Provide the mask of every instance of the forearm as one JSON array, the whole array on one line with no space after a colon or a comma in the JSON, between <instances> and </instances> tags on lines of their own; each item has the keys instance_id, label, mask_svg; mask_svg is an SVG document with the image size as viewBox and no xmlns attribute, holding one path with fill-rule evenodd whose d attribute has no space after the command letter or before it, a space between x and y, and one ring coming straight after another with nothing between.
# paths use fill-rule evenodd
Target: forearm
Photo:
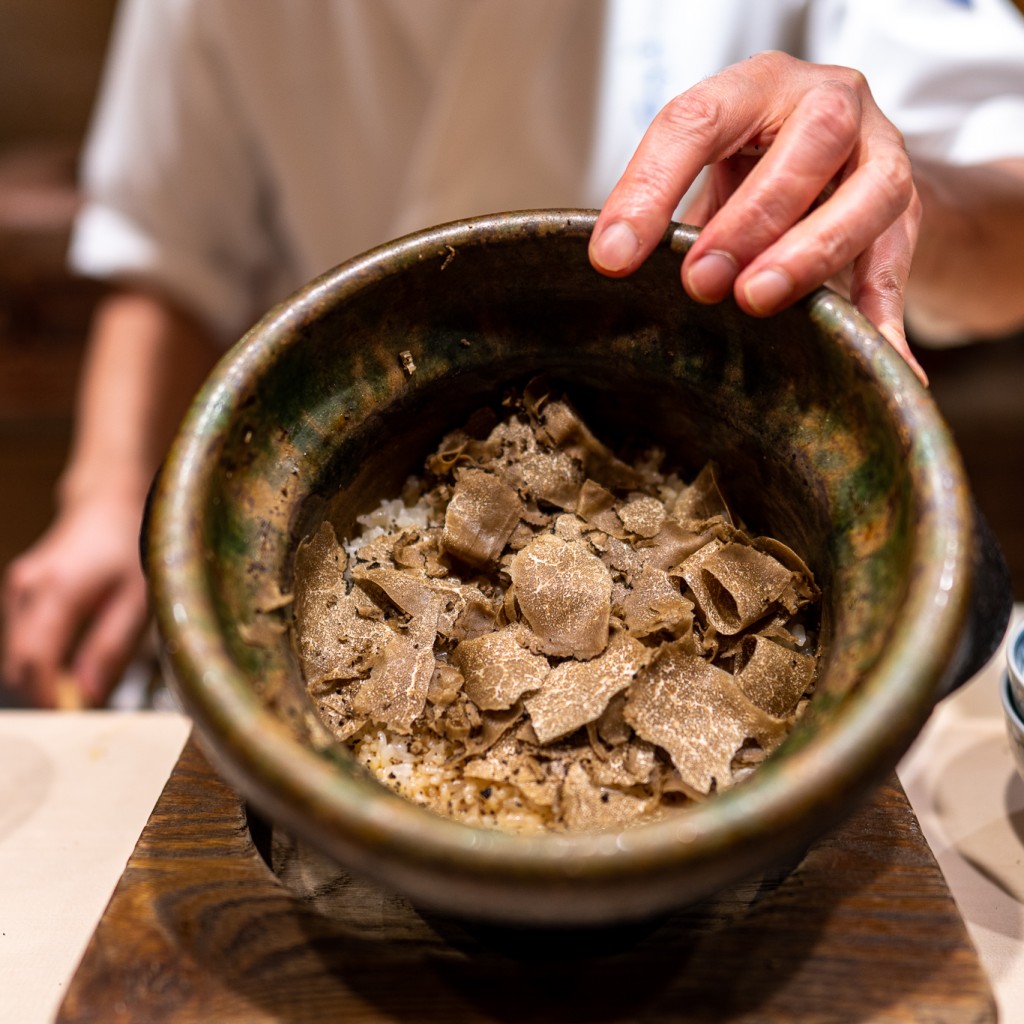
<instances>
[{"instance_id":1,"label":"forearm","mask_svg":"<svg viewBox=\"0 0 1024 1024\"><path fill-rule=\"evenodd\" d=\"M951 167L920 163L915 165L915 180L923 203L919 241L907 290L909 324L924 336L979 338L1003 336L1024 328L1024 204L1024 160L975 167Z\"/></svg>"},{"instance_id":2,"label":"forearm","mask_svg":"<svg viewBox=\"0 0 1024 1024\"><path fill-rule=\"evenodd\" d=\"M106 299L97 312L87 352L79 393L75 440L58 494L61 504L72 503L98 487L135 497L144 494L190 399L212 366L218 353L202 327L153 294L123 290Z\"/></svg>"}]
</instances>

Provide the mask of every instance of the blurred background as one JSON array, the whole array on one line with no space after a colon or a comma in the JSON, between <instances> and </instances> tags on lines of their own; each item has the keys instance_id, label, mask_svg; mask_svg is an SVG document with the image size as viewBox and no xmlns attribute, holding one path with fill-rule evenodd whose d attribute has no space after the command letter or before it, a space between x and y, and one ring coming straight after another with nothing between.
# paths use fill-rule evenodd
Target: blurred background
<instances>
[{"instance_id":1,"label":"blurred background","mask_svg":"<svg viewBox=\"0 0 1024 1024\"><path fill-rule=\"evenodd\" d=\"M69 444L76 378L89 317L99 293L94 285L69 277L64 268L64 252L75 207L75 169L100 76L115 0L0 0L0 570L43 531L52 512L53 490ZM979 504L995 530L1011 564L1016 600L1024 600L1024 337L940 351L918 350L919 358L932 380L932 389L959 442Z\"/></svg>"}]
</instances>

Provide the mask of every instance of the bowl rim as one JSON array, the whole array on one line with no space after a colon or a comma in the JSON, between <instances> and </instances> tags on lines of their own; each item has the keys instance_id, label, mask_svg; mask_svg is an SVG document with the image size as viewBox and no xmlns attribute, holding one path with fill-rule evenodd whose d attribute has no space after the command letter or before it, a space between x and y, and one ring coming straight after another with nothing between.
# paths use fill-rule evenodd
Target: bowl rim
<instances>
[{"instance_id":1,"label":"bowl rim","mask_svg":"<svg viewBox=\"0 0 1024 1024\"><path fill-rule=\"evenodd\" d=\"M802 815L831 824L845 798L862 795L891 771L929 714L957 648L969 600L971 516L960 458L937 408L905 362L852 304L822 288L799 303L820 326L825 320L861 370L879 383L888 413L912 444L908 457L923 466L921 513L927 528L915 531L904 612L914 627L899 634L861 683L868 698L851 705L828 731L828 751L819 735L788 754L785 784L776 772L763 772L683 815L617 832L525 836L478 828L439 817L381 788L384 799L369 802L325 754L301 746L254 693L248 680L234 668L226 646L190 624L217 618L197 567L203 563L196 522L212 484L210 449L236 405L241 384L289 344L289 328L326 302L337 302L358 291L368 271L396 253L424 247L467 246L525 225L581 235L583 254L595 211L541 210L476 217L409 234L345 262L312 281L269 312L224 356L196 397L170 449L152 499L147 565L158 623L177 688L202 737L230 730L238 740L227 753L214 742L203 746L229 778L273 815L316 806L319 825L370 844L380 857L405 857L411 848L420 863L490 875L509 871L520 877L622 877L720 857L724 840L771 846L776 833ZM691 244L697 230L674 224L662 244L681 254ZM885 683L895 672L900 686Z\"/></svg>"}]
</instances>

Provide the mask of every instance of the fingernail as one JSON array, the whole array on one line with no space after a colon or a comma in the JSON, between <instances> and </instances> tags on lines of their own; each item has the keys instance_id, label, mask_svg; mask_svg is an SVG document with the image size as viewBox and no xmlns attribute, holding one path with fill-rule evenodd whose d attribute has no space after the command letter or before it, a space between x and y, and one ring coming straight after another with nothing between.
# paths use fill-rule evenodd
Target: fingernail
<instances>
[{"instance_id":1,"label":"fingernail","mask_svg":"<svg viewBox=\"0 0 1024 1024\"><path fill-rule=\"evenodd\" d=\"M712 303L720 301L729 293L739 269L738 262L730 253L718 250L711 250L699 258L688 271L687 282L689 292L696 301L703 303Z\"/></svg>"},{"instance_id":2,"label":"fingernail","mask_svg":"<svg viewBox=\"0 0 1024 1024\"><path fill-rule=\"evenodd\" d=\"M772 313L790 297L794 290L794 285L788 275L778 269L767 269L757 273L745 284L744 293L748 303L755 313L763 315Z\"/></svg>"},{"instance_id":3,"label":"fingernail","mask_svg":"<svg viewBox=\"0 0 1024 1024\"><path fill-rule=\"evenodd\" d=\"M639 240L630 226L624 222L619 221L611 224L602 231L591 247L591 257L596 266L606 271L617 272L626 269L635 259L639 250Z\"/></svg>"}]
</instances>

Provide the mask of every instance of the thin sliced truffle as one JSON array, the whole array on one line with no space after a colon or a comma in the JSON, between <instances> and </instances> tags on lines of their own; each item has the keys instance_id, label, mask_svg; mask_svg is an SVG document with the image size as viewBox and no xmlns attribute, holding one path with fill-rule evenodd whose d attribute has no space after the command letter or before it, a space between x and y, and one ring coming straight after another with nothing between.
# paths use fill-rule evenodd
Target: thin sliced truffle
<instances>
[{"instance_id":1,"label":"thin sliced truffle","mask_svg":"<svg viewBox=\"0 0 1024 1024\"><path fill-rule=\"evenodd\" d=\"M451 638L457 641L463 641L488 634L495 629L499 609L492 600L488 598L476 588L463 587L464 604L453 624L450 634Z\"/></svg>"},{"instance_id":2,"label":"thin sliced truffle","mask_svg":"<svg viewBox=\"0 0 1024 1024\"><path fill-rule=\"evenodd\" d=\"M791 582L783 591L778 600L790 615L808 603L818 599L820 592L807 565L792 549L780 541L769 537L756 537L751 542L751 547L775 559L792 572Z\"/></svg>"},{"instance_id":3,"label":"thin sliced truffle","mask_svg":"<svg viewBox=\"0 0 1024 1024\"><path fill-rule=\"evenodd\" d=\"M544 450L535 447L520 456L513 472L510 468L509 476L517 479L523 492L535 501L552 505L564 510L571 510L574 506L582 477L582 468L566 453L555 450Z\"/></svg>"},{"instance_id":4,"label":"thin sliced truffle","mask_svg":"<svg viewBox=\"0 0 1024 1024\"><path fill-rule=\"evenodd\" d=\"M754 738L765 750L773 747L784 735L786 723L768 715L749 700L730 674L700 658L684 652L674 645L665 645L652 663L638 675L630 690L624 716L640 737L665 749L686 784L703 793L709 793L713 785L721 787L730 783L732 757L747 738Z\"/></svg>"},{"instance_id":5,"label":"thin sliced truffle","mask_svg":"<svg viewBox=\"0 0 1024 1024\"><path fill-rule=\"evenodd\" d=\"M458 697L462 691L464 680L462 673L455 667L444 662L435 661L434 672L428 687L426 698L430 704L442 708L451 705Z\"/></svg>"},{"instance_id":6,"label":"thin sliced truffle","mask_svg":"<svg viewBox=\"0 0 1024 1024\"><path fill-rule=\"evenodd\" d=\"M557 516L552 525L552 531L559 539L572 543L584 540L584 525L576 515L563 514Z\"/></svg>"},{"instance_id":7,"label":"thin sliced truffle","mask_svg":"<svg viewBox=\"0 0 1024 1024\"><path fill-rule=\"evenodd\" d=\"M678 566L714 539L722 540L721 531L716 526L696 532L671 519L665 521L658 533L652 538L637 545L636 552L646 562L657 568L668 570Z\"/></svg>"},{"instance_id":8,"label":"thin sliced truffle","mask_svg":"<svg viewBox=\"0 0 1024 1024\"><path fill-rule=\"evenodd\" d=\"M656 804L655 798L648 796L638 796L610 787L605 787L595 784L583 766L577 763L570 766L561 790L562 813L569 828L579 831L594 831L627 825L647 817Z\"/></svg>"},{"instance_id":9,"label":"thin sliced truffle","mask_svg":"<svg viewBox=\"0 0 1024 1024\"><path fill-rule=\"evenodd\" d=\"M457 743L465 745L469 741L471 736L482 724L482 716L479 708L462 692L443 714L436 717L433 724L433 730L442 736Z\"/></svg>"},{"instance_id":10,"label":"thin sliced truffle","mask_svg":"<svg viewBox=\"0 0 1024 1024\"><path fill-rule=\"evenodd\" d=\"M586 662L566 661L552 669L542 689L524 701L540 743L545 744L566 736L582 726L599 718L613 696L629 686L640 668L648 661L652 651L627 634L615 634L603 655Z\"/></svg>"},{"instance_id":11,"label":"thin sliced truffle","mask_svg":"<svg viewBox=\"0 0 1024 1024\"><path fill-rule=\"evenodd\" d=\"M743 544L729 543L720 547L701 560L695 571L689 568L682 573L696 595L698 603L718 632L728 635L734 634L767 615L772 605L792 582L792 572L772 557Z\"/></svg>"},{"instance_id":12,"label":"thin sliced truffle","mask_svg":"<svg viewBox=\"0 0 1024 1024\"><path fill-rule=\"evenodd\" d=\"M644 553L619 539L602 534L596 534L590 538L592 545L600 544L602 550L601 559L611 569L623 575L627 582L643 571L644 567L647 563Z\"/></svg>"},{"instance_id":13,"label":"thin sliced truffle","mask_svg":"<svg viewBox=\"0 0 1024 1024\"><path fill-rule=\"evenodd\" d=\"M634 581L622 605L623 619L630 633L637 637L644 637L663 632L679 637L692 635L694 603L683 597L666 572L648 565Z\"/></svg>"},{"instance_id":14,"label":"thin sliced truffle","mask_svg":"<svg viewBox=\"0 0 1024 1024\"><path fill-rule=\"evenodd\" d=\"M812 681L815 667L814 659L761 636L749 636L744 638L742 649L743 666L735 676L741 687L752 702L774 717L781 718L791 713Z\"/></svg>"},{"instance_id":15,"label":"thin sliced truffle","mask_svg":"<svg viewBox=\"0 0 1024 1024\"><path fill-rule=\"evenodd\" d=\"M544 380L535 380L528 385L524 396L529 410L536 416L547 439L552 446L562 449L581 462L586 472L598 482L610 488L633 489L643 482L636 469L616 457L609 448L596 438L571 405L563 399L550 399Z\"/></svg>"},{"instance_id":16,"label":"thin sliced truffle","mask_svg":"<svg viewBox=\"0 0 1024 1024\"><path fill-rule=\"evenodd\" d=\"M475 756L486 752L502 739L514 726L523 721L524 710L520 704L507 709L481 712L479 729L464 741L465 752L466 756Z\"/></svg>"},{"instance_id":17,"label":"thin sliced truffle","mask_svg":"<svg viewBox=\"0 0 1024 1024\"><path fill-rule=\"evenodd\" d=\"M391 557L396 567L431 578L442 578L447 576L449 571L441 560L440 539L441 533L440 529L429 529L422 532L408 531L404 532L392 547Z\"/></svg>"},{"instance_id":18,"label":"thin sliced truffle","mask_svg":"<svg viewBox=\"0 0 1024 1024\"><path fill-rule=\"evenodd\" d=\"M621 540L627 536L624 526L616 511L616 500L615 495L592 479L586 479L579 491L575 511L579 517L610 536Z\"/></svg>"},{"instance_id":19,"label":"thin sliced truffle","mask_svg":"<svg viewBox=\"0 0 1024 1024\"><path fill-rule=\"evenodd\" d=\"M613 697L602 714L592 725L597 739L603 744L610 747L617 747L629 742L632 736L632 731L624 716L626 697L625 690ZM592 746L594 741L592 736Z\"/></svg>"},{"instance_id":20,"label":"thin sliced truffle","mask_svg":"<svg viewBox=\"0 0 1024 1024\"><path fill-rule=\"evenodd\" d=\"M607 646L610 614L611 581L606 568L582 541L567 542L551 534L542 534L514 556L509 567L516 601L535 636L538 650L557 657L593 658Z\"/></svg>"},{"instance_id":21,"label":"thin sliced truffle","mask_svg":"<svg viewBox=\"0 0 1024 1024\"><path fill-rule=\"evenodd\" d=\"M508 709L525 694L541 688L550 671L547 659L526 650L517 639L518 627L510 626L499 631L464 641L457 646L451 659L463 674L466 693L480 709L486 711Z\"/></svg>"},{"instance_id":22,"label":"thin sliced truffle","mask_svg":"<svg viewBox=\"0 0 1024 1024\"><path fill-rule=\"evenodd\" d=\"M706 521L719 516L730 525L734 522L731 513L718 485L716 470L714 464L709 462L702 469L694 480L679 495L671 511L673 517L682 523Z\"/></svg>"},{"instance_id":23,"label":"thin sliced truffle","mask_svg":"<svg viewBox=\"0 0 1024 1024\"><path fill-rule=\"evenodd\" d=\"M434 659L431 652L418 647L405 636L395 636L373 665L370 676L361 686L353 701L354 712L378 723L387 725L400 733L409 733L413 723L423 711L430 682L434 669Z\"/></svg>"},{"instance_id":24,"label":"thin sliced truffle","mask_svg":"<svg viewBox=\"0 0 1024 1024\"><path fill-rule=\"evenodd\" d=\"M294 619L298 653L306 683L314 691L328 680L358 679L369 671L375 659L393 637L393 632L384 621L360 615L358 595L348 594L344 574L347 560L330 523L324 522L312 539L301 543L296 552Z\"/></svg>"},{"instance_id":25,"label":"thin sliced truffle","mask_svg":"<svg viewBox=\"0 0 1024 1024\"><path fill-rule=\"evenodd\" d=\"M496 477L481 470L469 469L459 473L454 492L446 510L441 548L474 567L487 567L496 563L509 537L521 518L523 507L519 498L510 486Z\"/></svg>"},{"instance_id":26,"label":"thin sliced truffle","mask_svg":"<svg viewBox=\"0 0 1024 1024\"><path fill-rule=\"evenodd\" d=\"M656 748L651 744L633 739L634 741L611 750L588 762L588 772L595 783L602 786L614 786L624 788L647 785L651 781L657 762Z\"/></svg>"},{"instance_id":27,"label":"thin sliced truffle","mask_svg":"<svg viewBox=\"0 0 1024 1024\"><path fill-rule=\"evenodd\" d=\"M440 601L433 608L414 621L408 634L395 633L374 664L369 677L361 686L352 702L353 711L375 722L386 725L403 734L409 733L415 721L423 711L435 669L433 649L440 606Z\"/></svg>"},{"instance_id":28,"label":"thin sliced truffle","mask_svg":"<svg viewBox=\"0 0 1024 1024\"><path fill-rule=\"evenodd\" d=\"M666 512L663 504L656 497L644 495L632 499L618 509L618 517L627 530L639 537L647 539L655 537L659 532L666 519Z\"/></svg>"},{"instance_id":29,"label":"thin sliced truffle","mask_svg":"<svg viewBox=\"0 0 1024 1024\"><path fill-rule=\"evenodd\" d=\"M343 742L360 730L365 723L365 719L355 714L353 707L353 699L358 689L358 684L349 683L319 697L318 707L325 722L331 729L336 738Z\"/></svg>"},{"instance_id":30,"label":"thin sliced truffle","mask_svg":"<svg viewBox=\"0 0 1024 1024\"><path fill-rule=\"evenodd\" d=\"M515 419L497 425L491 436L498 445L498 453L486 465L487 470L494 473L517 491L527 503L552 505L561 509L572 509L583 477L582 466L566 452L541 444L531 424Z\"/></svg>"},{"instance_id":31,"label":"thin sliced truffle","mask_svg":"<svg viewBox=\"0 0 1024 1024\"><path fill-rule=\"evenodd\" d=\"M352 579L364 586L378 590L401 611L412 617L418 617L439 608L438 631L446 633L450 632L452 625L464 606L461 589L458 583L450 583L417 576L399 569L382 567L368 569L359 567L352 570Z\"/></svg>"}]
</instances>

